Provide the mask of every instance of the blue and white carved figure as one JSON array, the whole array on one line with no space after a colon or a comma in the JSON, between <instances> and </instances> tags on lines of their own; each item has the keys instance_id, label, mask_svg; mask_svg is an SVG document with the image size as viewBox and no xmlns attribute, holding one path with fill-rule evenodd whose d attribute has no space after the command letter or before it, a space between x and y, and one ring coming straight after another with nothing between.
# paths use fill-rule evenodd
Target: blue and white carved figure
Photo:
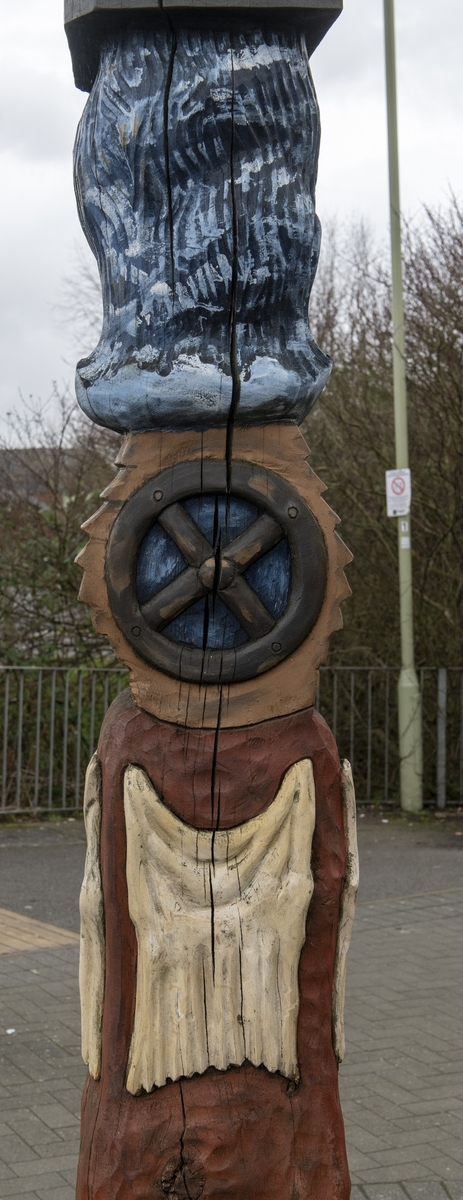
<instances>
[{"instance_id":1,"label":"blue and white carved figure","mask_svg":"<svg viewBox=\"0 0 463 1200\"><path fill-rule=\"evenodd\" d=\"M100 268L105 320L95 353L77 365L77 393L80 406L95 422L117 430L192 427L304 419L326 382L332 364L311 338L308 321L308 302L319 256L320 226L313 207L319 145L319 116L303 29L265 30L250 27L249 32L152 29L113 35L102 50L99 72L82 118L76 142L75 179L81 221Z\"/></svg>"}]
</instances>

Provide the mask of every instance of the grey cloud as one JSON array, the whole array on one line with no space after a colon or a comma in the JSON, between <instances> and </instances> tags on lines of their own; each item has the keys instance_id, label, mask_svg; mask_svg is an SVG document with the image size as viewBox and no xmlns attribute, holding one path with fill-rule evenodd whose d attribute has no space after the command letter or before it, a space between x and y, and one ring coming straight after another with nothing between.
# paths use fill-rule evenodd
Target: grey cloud
<instances>
[{"instance_id":1,"label":"grey cloud","mask_svg":"<svg viewBox=\"0 0 463 1200\"><path fill-rule=\"evenodd\" d=\"M48 397L52 380L72 381L72 361L79 356L52 307L59 294L62 277L71 273L75 241L83 243L72 194L71 155L76 125L86 97L74 89L70 60L62 25L62 0L9 0L3 5L0 56L0 144L3 148L0 223L2 234L2 292L0 296L0 406L10 407L19 389ZM381 237L387 236L387 193L382 0L345 0L344 13L313 57L313 71L321 106L323 133L318 206L322 219L333 212L345 220L352 213L367 216ZM463 193L463 162L461 154L463 74L461 68L463 37L463 0L396 0L402 183L405 212L416 212L422 203L445 202L450 184L457 193Z\"/></svg>"},{"instance_id":2,"label":"grey cloud","mask_svg":"<svg viewBox=\"0 0 463 1200\"><path fill-rule=\"evenodd\" d=\"M79 92L75 97L72 82L50 73L29 72L25 79L11 61L3 65L0 80L0 151L9 151L24 160L53 161L69 157L72 146L74 126L79 116L81 105Z\"/></svg>"}]
</instances>

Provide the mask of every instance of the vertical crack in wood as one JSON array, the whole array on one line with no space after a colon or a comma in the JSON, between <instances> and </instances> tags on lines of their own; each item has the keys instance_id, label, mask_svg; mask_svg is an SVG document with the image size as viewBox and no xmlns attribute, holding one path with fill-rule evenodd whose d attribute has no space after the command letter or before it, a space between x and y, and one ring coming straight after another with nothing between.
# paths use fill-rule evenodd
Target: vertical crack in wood
<instances>
[{"instance_id":1,"label":"vertical crack in wood","mask_svg":"<svg viewBox=\"0 0 463 1200\"><path fill-rule=\"evenodd\" d=\"M181 1081L179 1084L182 1110L183 1126L180 1138L180 1155L182 1179L186 1194L189 1200L193 1200L189 1189L186 1169L185 1148L186 1124L186 1114L183 1091Z\"/></svg>"},{"instance_id":2,"label":"vertical crack in wood","mask_svg":"<svg viewBox=\"0 0 463 1200\"><path fill-rule=\"evenodd\" d=\"M239 959L239 976L240 998L240 1015L239 1020L242 1034L244 1053L244 1057L247 1058L246 1039L246 1030L244 1016L244 996L243 975L242 952L244 943L241 913L238 913L240 940L238 949ZM242 892L240 875L238 862L236 862L236 872L240 897L242 896ZM227 852L227 863L228 861L228 850Z\"/></svg>"},{"instance_id":3,"label":"vertical crack in wood","mask_svg":"<svg viewBox=\"0 0 463 1200\"><path fill-rule=\"evenodd\" d=\"M280 1013L281 1015L283 1012L282 999L279 980L279 968L280 964L281 942L278 938L278 946L276 960L276 967L275 971L276 983L276 991Z\"/></svg>"},{"instance_id":4,"label":"vertical crack in wood","mask_svg":"<svg viewBox=\"0 0 463 1200\"><path fill-rule=\"evenodd\" d=\"M244 996L243 981L242 960L243 936L241 914L239 914L240 943L238 948L239 958L239 974L240 996L240 1015L239 1019L243 1038L244 1055L245 1059L247 1057L246 1040L246 1034L244 1016Z\"/></svg>"},{"instance_id":5,"label":"vertical crack in wood","mask_svg":"<svg viewBox=\"0 0 463 1200\"><path fill-rule=\"evenodd\" d=\"M210 1050L209 1039L208 1020L207 997L205 970L205 964L203 959L202 967L203 981L203 991L204 1013L206 1047L208 1059L210 1062Z\"/></svg>"},{"instance_id":6,"label":"vertical crack in wood","mask_svg":"<svg viewBox=\"0 0 463 1200\"><path fill-rule=\"evenodd\" d=\"M219 534L214 553L214 573L211 594L213 601L213 605L215 605L219 590L222 560L222 548L221 535Z\"/></svg>"},{"instance_id":7,"label":"vertical crack in wood","mask_svg":"<svg viewBox=\"0 0 463 1200\"><path fill-rule=\"evenodd\" d=\"M206 654L209 630L209 593L204 600L203 630L202 633L202 647L203 655ZM202 674L201 676L201 684L202 682ZM204 666L204 659L203 664Z\"/></svg>"},{"instance_id":8,"label":"vertical crack in wood","mask_svg":"<svg viewBox=\"0 0 463 1200\"><path fill-rule=\"evenodd\" d=\"M232 381L232 394L227 422L225 451L226 467L227 516L228 517L231 492L234 424L239 405L241 384L237 350L237 300L238 278L238 228L235 169L235 76L232 39L230 45L231 67L231 120L230 143L230 178L232 221L232 264L229 323L230 365ZM218 792L217 816L214 824L214 817L218 746L220 732L222 705L222 686L220 692L211 771L211 788L212 822L215 826L211 844L212 866L214 868L215 831L220 828L220 786ZM214 915L213 911L212 882L211 878L211 890L213 977L215 983ZM216 561L216 571L214 581L219 581L221 548L218 542L219 557Z\"/></svg>"},{"instance_id":9,"label":"vertical crack in wood","mask_svg":"<svg viewBox=\"0 0 463 1200\"><path fill-rule=\"evenodd\" d=\"M209 867L209 882L210 900L211 922L211 955L212 977L213 984L215 987L215 922L214 899L212 876L212 861Z\"/></svg>"},{"instance_id":10,"label":"vertical crack in wood","mask_svg":"<svg viewBox=\"0 0 463 1200\"><path fill-rule=\"evenodd\" d=\"M216 494L214 508L213 532L212 543L214 558L214 573L212 589L210 594L206 595L204 603L203 623L202 646L203 656L206 652L207 648L210 620L210 604L212 608L212 618L215 614L215 604L219 589L221 570L222 545L218 507L218 497ZM200 682L202 683L204 660L203 658L203 663ZM201 477L201 495L203 491L203 482Z\"/></svg>"},{"instance_id":11,"label":"vertical crack in wood","mask_svg":"<svg viewBox=\"0 0 463 1200\"><path fill-rule=\"evenodd\" d=\"M231 105L230 171L231 202L232 212L232 268L229 325L230 353L230 365L232 381L232 394L227 422L226 443L227 496L230 496L231 486L234 425L240 401L241 384L237 348L237 299L238 277L238 225L236 191L235 162L235 76L233 50L233 45L231 41L231 82L232 86Z\"/></svg>"},{"instance_id":12,"label":"vertical crack in wood","mask_svg":"<svg viewBox=\"0 0 463 1200\"><path fill-rule=\"evenodd\" d=\"M222 689L221 687L219 698L217 721L214 733L214 741L211 766L211 822L214 832L219 829L220 823L220 784L218 788L217 801L217 815L215 815L215 801L217 770L219 738L220 734L222 705ZM212 857L214 852L214 836L212 842Z\"/></svg>"},{"instance_id":13,"label":"vertical crack in wood","mask_svg":"<svg viewBox=\"0 0 463 1200\"><path fill-rule=\"evenodd\" d=\"M171 44L165 89L164 102L164 150L168 215L170 264L171 272L171 285L172 315L174 315L175 305L175 267L174 244L174 228L172 194L172 184L170 168L169 123L169 103L177 45L177 34L174 26L164 9L162 0L160 0L160 8L166 18L171 37Z\"/></svg>"},{"instance_id":14,"label":"vertical crack in wood","mask_svg":"<svg viewBox=\"0 0 463 1200\"><path fill-rule=\"evenodd\" d=\"M214 733L214 740L211 767L211 821L213 832L211 847L211 860L213 872L215 869L215 860L214 856L215 842L215 831L220 827L220 783L218 788L217 805L217 815L215 815L215 803L218 751L221 722L222 702L222 687L220 687L217 720ZM221 568L222 547L221 526L219 518L218 495L215 499L213 533L213 540L215 564L212 597L213 612L219 587ZM206 609L209 601L209 596L206 600Z\"/></svg>"}]
</instances>

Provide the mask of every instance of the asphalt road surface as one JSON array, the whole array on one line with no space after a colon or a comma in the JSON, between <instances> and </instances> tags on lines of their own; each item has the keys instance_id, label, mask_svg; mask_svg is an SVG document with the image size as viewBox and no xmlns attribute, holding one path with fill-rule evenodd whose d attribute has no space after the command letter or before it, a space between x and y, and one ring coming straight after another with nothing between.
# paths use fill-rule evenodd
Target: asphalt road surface
<instances>
[{"instance_id":1,"label":"asphalt road surface","mask_svg":"<svg viewBox=\"0 0 463 1200\"><path fill-rule=\"evenodd\" d=\"M360 903L463 887L463 813L440 820L430 816L423 820L409 822L397 816L367 813L358 820L361 873ZM79 927L78 900L84 865L85 835L82 821L70 819L50 823L0 827L0 906L77 931Z\"/></svg>"}]
</instances>

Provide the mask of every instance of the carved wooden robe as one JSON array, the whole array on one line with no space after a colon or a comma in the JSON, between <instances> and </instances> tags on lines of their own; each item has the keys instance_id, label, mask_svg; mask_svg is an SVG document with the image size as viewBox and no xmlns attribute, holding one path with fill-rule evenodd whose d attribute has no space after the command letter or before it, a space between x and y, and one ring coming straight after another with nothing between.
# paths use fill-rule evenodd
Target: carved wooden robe
<instances>
[{"instance_id":1,"label":"carved wooden robe","mask_svg":"<svg viewBox=\"0 0 463 1200\"><path fill-rule=\"evenodd\" d=\"M343 1049L343 999L345 963L358 878L349 771L341 772L334 740L322 718L312 711L237 730L223 730L214 749L214 737L160 722L136 707L128 692L122 694L108 713L88 781L89 804L95 793L95 768L101 776L101 882L105 919L105 985L103 1005L97 993L85 1011L88 1027L96 1038L89 1064L92 1073L83 1096L83 1137L78 1186L78 1196L146 1200L147 1195L188 1195L203 1179L201 1194L245 1199L349 1197L349 1181L337 1084L337 1063ZM204 848L211 825L211 773L220 799L219 839L272 819L276 799L297 842L299 865L303 862L307 903L302 951L298 957L297 1070L286 1073L286 1064L230 1066L226 1071L198 1062L196 1072L134 1096L128 1087L136 1015L139 954L136 927L129 913L131 863L123 792L128 764L136 757L139 765L131 777L141 785L146 804L162 796L162 814L175 822L175 837L185 822L190 843L196 826ZM285 806L302 774L305 778L308 825L299 824L294 808ZM95 903L92 884L88 916L83 925L84 942L94 930ZM276 1055L281 1043L273 1020L267 1035ZM178 1040L182 1009L171 1008L166 1030L176 1022ZM176 1192L167 1191L170 1177L177 1179ZM249 1121L250 1104L259 1124ZM282 941L291 919L281 925ZM211 943L208 929L209 971L211 967ZM249 821L241 822L244 802ZM182 860L177 854L177 879Z\"/></svg>"}]
</instances>

